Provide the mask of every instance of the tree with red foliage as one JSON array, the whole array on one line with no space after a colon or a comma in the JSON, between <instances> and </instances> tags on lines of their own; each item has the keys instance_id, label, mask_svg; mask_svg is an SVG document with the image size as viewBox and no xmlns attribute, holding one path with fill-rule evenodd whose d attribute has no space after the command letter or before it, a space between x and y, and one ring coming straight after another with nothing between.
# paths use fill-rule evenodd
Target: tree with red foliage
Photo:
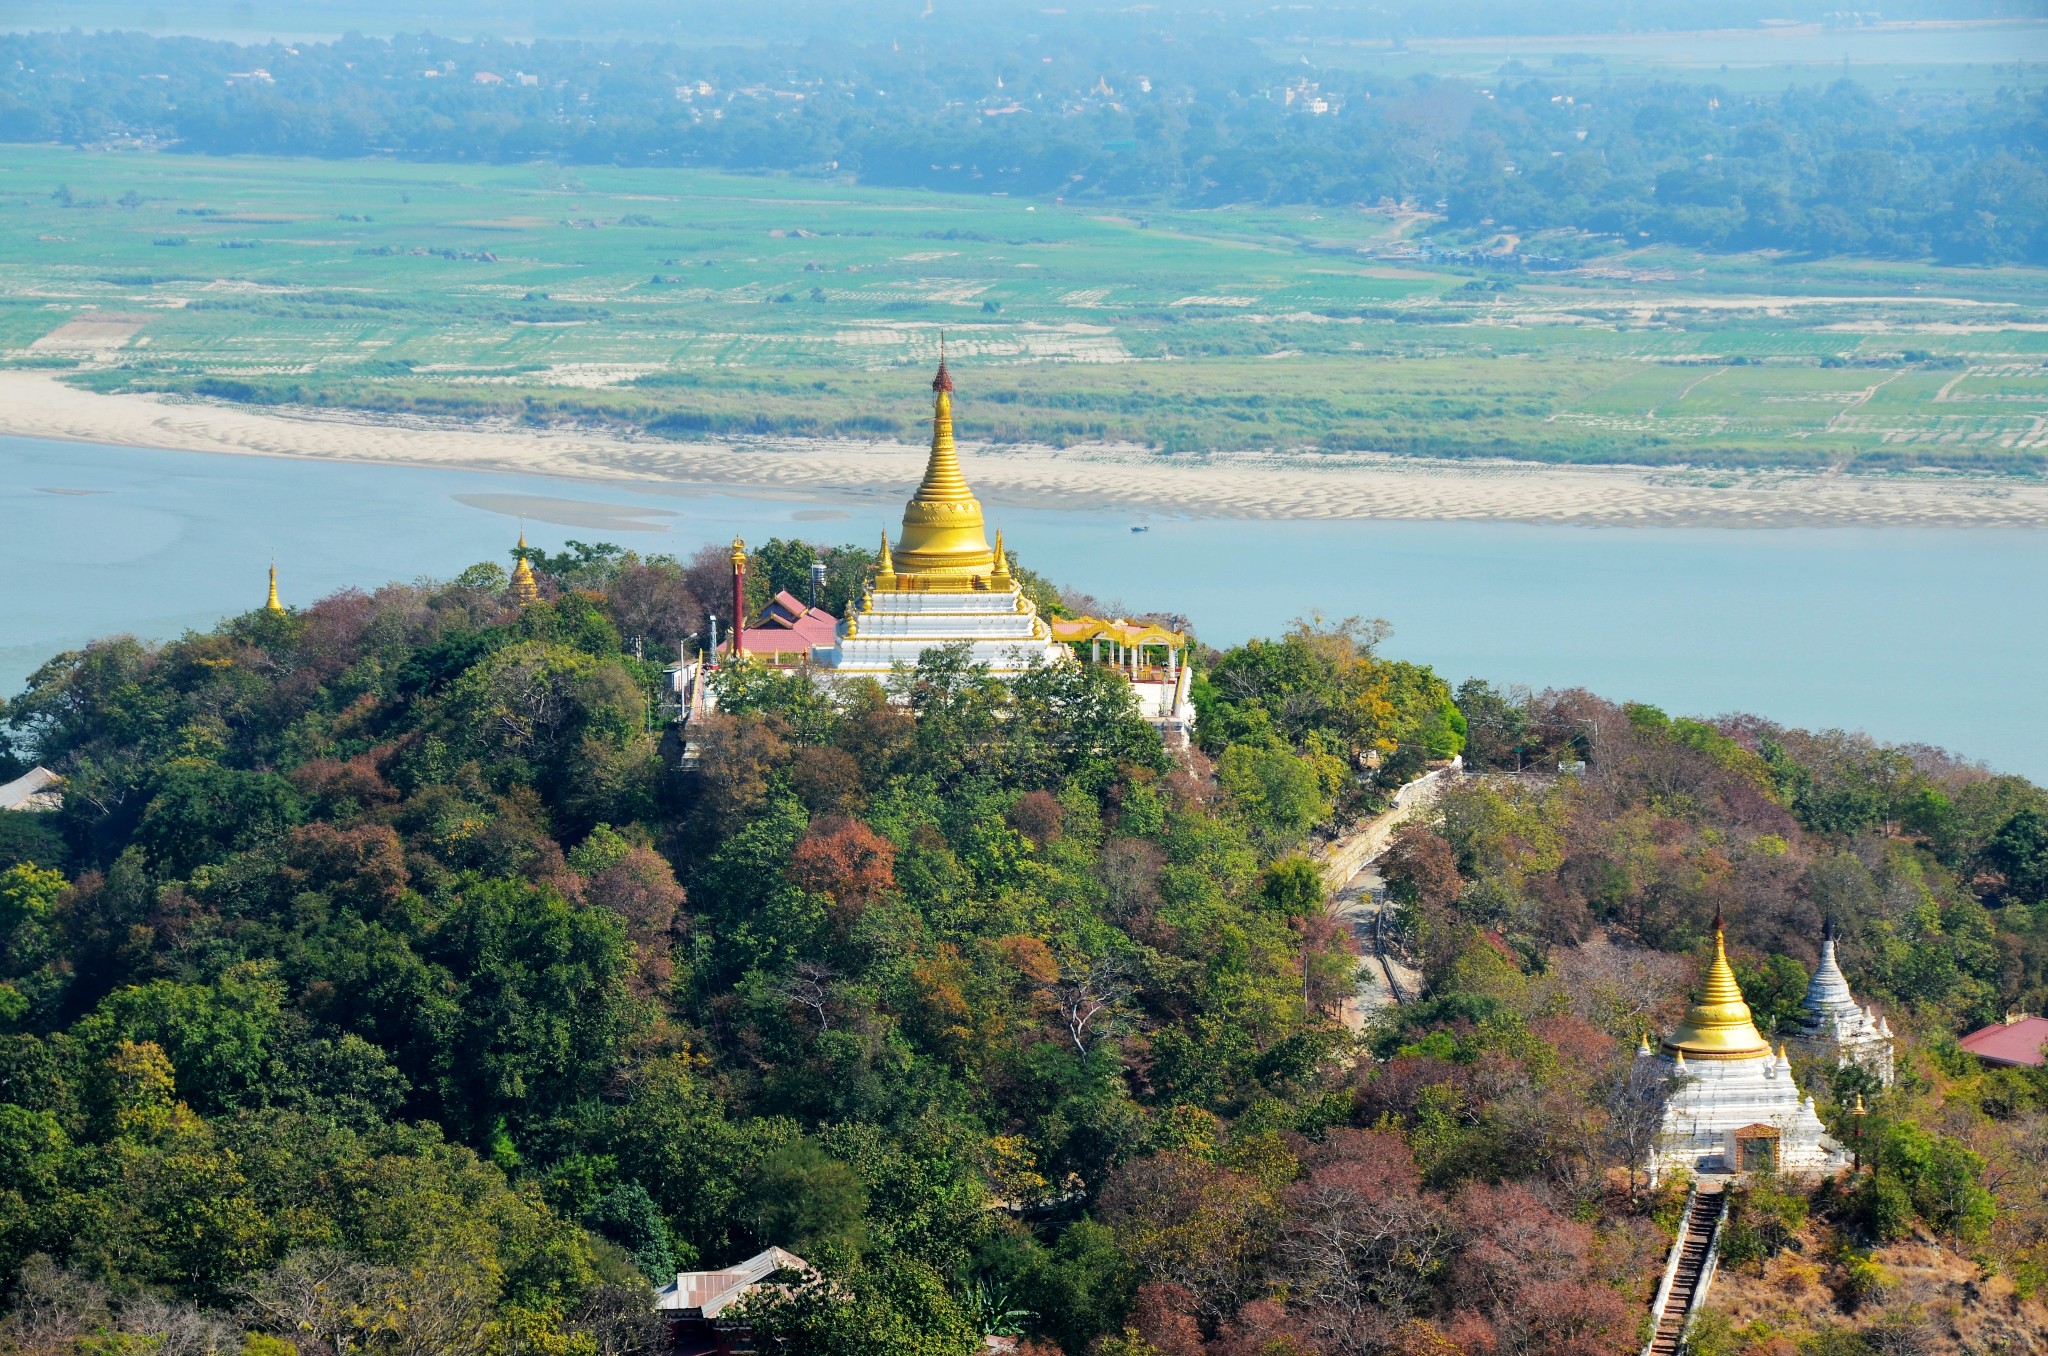
<instances>
[{"instance_id":1,"label":"tree with red foliage","mask_svg":"<svg viewBox=\"0 0 2048 1356\"><path fill-rule=\"evenodd\" d=\"M1129 1328L1161 1356L1203 1356L1204 1346L1195 1316L1196 1303L1193 1295L1181 1285L1154 1282L1140 1287L1129 1320Z\"/></svg>"},{"instance_id":2,"label":"tree with red foliage","mask_svg":"<svg viewBox=\"0 0 2048 1356\"><path fill-rule=\"evenodd\" d=\"M1008 825L1031 839L1036 846L1042 848L1060 835L1064 812L1057 798L1043 790L1032 790L1021 797L1005 815Z\"/></svg>"},{"instance_id":3,"label":"tree with red foliage","mask_svg":"<svg viewBox=\"0 0 2048 1356\"><path fill-rule=\"evenodd\" d=\"M1442 1197L1422 1188L1420 1173L1407 1144L1395 1133L1345 1129L1335 1131L1306 1158L1307 1175L1282 1194L1289 1217L1277 1240L1273 1281L1286 1286L1292 1311L1304 1334L1331 1352L1365 1350L1383 1343L1406 1319L1434 1308L1436 1287L1451 1258L1456 1230Z\"/></svg>"},{"instance_id":4,"label":"tree with red foliage","mask_svg":"<svg viewBox=\"0 0 2048 1356\"><path fill-rule=\"evenodd\" d=\"M672 972L672 949L677 940L686 895L667 860L645 844L635 844L614 862L589 877L584 890L586 902L612 910L624 919L635 951L634 989L645 996L665 989Z\"/></svg>"},{"instance_id":5,"label":"tree with red foliage","mask_svg":"<svg viewBox=\"0 0 2048 1356\"><path fill-rule=\"evenodd\" d=\"M362 824L346 828L319 822L294 828L288 837L282 879L295 890L321 892L336 904L353 910L373 920L398 899L409 881L400 839L390 827L380 824Z\"/></svg>"},{"instance_id":6,"label":"tree with red foliage","mask_svg":"<svg viewBox=\"0 0 2048 1356\"><path fill-rule=\"evenodd\" d=\"M1557 1211L1543 1196L1524 1183L1466 1185L1451 1204L1465 1242L1453 1270L1451 1290L1461 1310L1453 1330L1470 1336L1481 1350L1524 1356L1622 1356L1636 1347L1636 1306L1595 1275L1596 1242L1592 1228Z\"/></svg>"},{"instance_id":7,"label":"tree with red foliage","mask_svg":"<svg viewBox=\"0 0 2048 1356\"><path fill-rule=\"evenodd\" d=\"M817 821L796 845L787 869L788 878L802 889L831 899L833 917L842 932L874 903L895 888L895 844L858 821L836 817Z\"/></svg>"}]
</instances>

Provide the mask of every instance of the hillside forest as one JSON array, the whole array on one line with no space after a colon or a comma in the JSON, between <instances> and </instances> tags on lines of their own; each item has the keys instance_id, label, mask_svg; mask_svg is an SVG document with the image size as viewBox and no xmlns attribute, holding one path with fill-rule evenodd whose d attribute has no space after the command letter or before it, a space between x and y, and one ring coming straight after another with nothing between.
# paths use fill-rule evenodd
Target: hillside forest
<instances>
[{"instance_id":1,"label":"hillside forest","mask_svg":"<svg viewBox=\"0 0 2048 1356\"><path fill-rule=\"evenodd\" d=\"M1854 984L1902 1032L1897 1089L1807 1071L1832 1127L1861 1093L1863 1173L1813 1189L1759 1184L1723 1257L1732 1278L1798 1246L1816 1278L1810 1320L1719 1332L1726 1353L1951 1351L1954 1315L1998 1300L1995 1351L2038 1349L2048 1226L2048 1079L1972 1066L1955 1034L2048 999L2048 792L1938 753L1740 717L1701 722L1574 692L1459 687L1389 655L1383 626L1309 619L1228 651L1198 651L1196 747L1169 751L1111 671L1073 664L999 683L947 650L882 686L825 692L798 675L728 669L688 780L656 701L660 666L730 586L718 552L679 562L592 546L538 559L545 601L512 607L502 566L237 617L162 646L118 636L51 659L1 712L0 780L38 762L66 778L61 810L0 817L0 1349L25 1353L621 1353L655 1350L651 1286L780 1244L824 1279L748 1302L761 1349L824 1356L964 1356L1005 1335L1031 1356L1335 1356L1339 1353L1633 1354L1684 1190L1634 1172L1659 1100L1633 1071L1637 1039L1675 1019L1718 907L1760 1024L1792 1010L1831 916ZM1431 763L1462 752L1471 773L1401 833L1383 866L1424 991L1353 1030L1345 1019L1359 957L1310 853ZM1884 1260L1905 1239L1963 1260L1968 1296L1922 1295ZM816 549L788 541L763 554L770 585L803 580ZM851 549L822 553L841 578L859 574Z\"/></svg>"}]
</instances>

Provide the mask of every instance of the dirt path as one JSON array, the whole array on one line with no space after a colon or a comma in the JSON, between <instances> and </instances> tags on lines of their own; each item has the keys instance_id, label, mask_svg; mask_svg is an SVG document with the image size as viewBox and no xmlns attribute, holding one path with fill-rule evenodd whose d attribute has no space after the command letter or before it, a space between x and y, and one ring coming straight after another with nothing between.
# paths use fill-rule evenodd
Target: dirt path
<instances>
[{"instance_id":1,"label":"dirt path","mask_svg":"<svg viewBox=\"0 0 2048 1356\"><path fill-rule=\"evenodd\" d=\"M1362 1031L1374 1013L1418 995L1421 987L1421 974L1381 949L1378 933L1386 906L1384 882L1375 864L1400 825L1436 799L1447 779L1461 774L1462 762L1455 762L1407 784L1398 791L1392 808L1358 826L1317 854L1331 898L1327 907L1332 914L1352 929L1366 962L1359 969L1357 993L1341 1005L1340 1020L1352 1032Z\"/></svg>"}]
</instances>

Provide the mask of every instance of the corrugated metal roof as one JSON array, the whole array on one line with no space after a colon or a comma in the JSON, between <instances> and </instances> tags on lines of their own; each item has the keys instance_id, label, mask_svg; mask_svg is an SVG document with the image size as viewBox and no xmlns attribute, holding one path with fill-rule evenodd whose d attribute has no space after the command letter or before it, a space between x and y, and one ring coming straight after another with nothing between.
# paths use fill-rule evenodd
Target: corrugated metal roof
<instances>
[{"instance_id":1,"label":"corrugated metal roof","mask_svg":"<svg viewBox=\"0 0 2048 1356\"><path fill-rule=\"evenodd\" d=\"M2042 1048L2048 1041L2048 1017L2026 1017L2016 1021L1988 1027L1961 1038L1961 1047L1987 1062L2038 1067L2044 1063Z\"/></svg>"},{"instance_id":2,"label":"corrugated metal roof","mask_svg":"<svg viewBox=\"0 0 2048 1356\"><path fill-rule=\"evenodd\" d=\"M62 778L39 765L23 776L0 786L0 809L11 810L21 808L34 797L42 793L54 791L61 784Z\"/></svg>"}]
</instances>

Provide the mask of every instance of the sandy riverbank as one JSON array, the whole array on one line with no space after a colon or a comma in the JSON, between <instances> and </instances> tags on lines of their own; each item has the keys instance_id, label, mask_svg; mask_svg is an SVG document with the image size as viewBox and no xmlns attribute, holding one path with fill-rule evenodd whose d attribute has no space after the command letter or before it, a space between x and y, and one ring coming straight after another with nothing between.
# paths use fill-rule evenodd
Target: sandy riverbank
<instances>
[{"instance_id":1,"label":"sandy riverbank","mask_svg":"<svg viewBox=\"0 0 2048 1356\"><path fill-rule=\"evenodd\" d=\"M1284 457L1246 453L1200 459L1169 459L1134 448L968 447L968 473L981 497L993 504L1033 507L1090 506L1189 515L1284 519L1414 519L1515 521L1620 526L1769 526L1878 525L2048 527L2048 484L1934 476L1846 477L1762 473L1721 476L1645 469L1424 461L1372 456ZM179 450L555 475L589 481L624 480L820 496L898 497L922 472L923 448L899 444L800 439L689 443L319 411L279 411L138 395L98 395L70 388L45 371L0 371L0 434Z\"/></svg>"}]
</instances>

